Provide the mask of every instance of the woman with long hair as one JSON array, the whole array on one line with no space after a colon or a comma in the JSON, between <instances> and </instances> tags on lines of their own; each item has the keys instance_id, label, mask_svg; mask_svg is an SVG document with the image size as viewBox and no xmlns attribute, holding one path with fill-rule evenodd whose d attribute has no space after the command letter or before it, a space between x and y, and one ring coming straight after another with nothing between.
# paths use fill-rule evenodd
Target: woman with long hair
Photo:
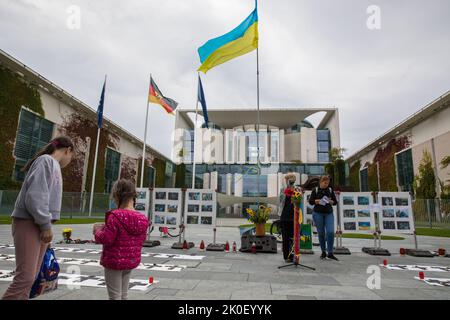
<instances>
[{"instance_id":1,"label":"woman with long hair","mask_svg":"<svg viewBox=\"0 0 450 320\"><path fill-rule=\"evenodd\" d=\"M65 167L71 162L74 147L70 138L62 136L52 140L29 161L22 170L26 172L25 177L12 214L12 234L14 241L16 266L14 279L1 299L10 300L25 300L29 298L31 288L40 269L45 252L53 238L51 224L60 219L60 215L62 195L62 181L61 168Z\"/></svg>"}]
</instances>

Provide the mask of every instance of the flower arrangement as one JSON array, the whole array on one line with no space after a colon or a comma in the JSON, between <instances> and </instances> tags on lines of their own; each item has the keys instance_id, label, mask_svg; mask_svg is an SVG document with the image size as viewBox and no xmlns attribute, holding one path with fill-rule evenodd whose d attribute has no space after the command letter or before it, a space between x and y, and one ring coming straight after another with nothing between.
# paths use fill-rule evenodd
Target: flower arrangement
<instances>
[{"instance_id":1,"label":"flower arrangement","mask_svg":"<svg viewBox=\"0 0 450 320\"><path fill-rule=\"evenodd\" d=\"M299 206L303 198L303 194L301 190L302 189L295 187L291 195L291 201L294 205Z\"/></svg>"},{"instance_id":2,"label":"flower arrangement","mask_svg":"<svg viewBox=\"0 0 450 320\"><path fill-rule=\"evenodd\" d=\"M265 205L260 205L257 211L256 212L252 209L247 207L246 211L249 217L248 218L249 221L256 224L265 224L269 219L270 214L272 210L272 208L264 206Z\"/></svg>"}]
</instances>

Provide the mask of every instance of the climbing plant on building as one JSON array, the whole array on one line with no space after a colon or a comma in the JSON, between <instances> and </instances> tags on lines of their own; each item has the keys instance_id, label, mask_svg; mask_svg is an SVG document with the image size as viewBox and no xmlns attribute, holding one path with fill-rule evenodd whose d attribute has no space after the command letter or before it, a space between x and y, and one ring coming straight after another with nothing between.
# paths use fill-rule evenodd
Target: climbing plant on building
<instances>
[{"instance_id":1,"label":"climbing plant on building","mask_svg":"<svg viewBox=\"0 0 450 320\"><path fill-rule=\"evenodd\" d=\"M423 199L434 199L436 196L436 179L433 168L430 153L424 149L422 158L418 168L418 173L414 179L413 185L416 198Z\"/></svg>"}]
</instances>

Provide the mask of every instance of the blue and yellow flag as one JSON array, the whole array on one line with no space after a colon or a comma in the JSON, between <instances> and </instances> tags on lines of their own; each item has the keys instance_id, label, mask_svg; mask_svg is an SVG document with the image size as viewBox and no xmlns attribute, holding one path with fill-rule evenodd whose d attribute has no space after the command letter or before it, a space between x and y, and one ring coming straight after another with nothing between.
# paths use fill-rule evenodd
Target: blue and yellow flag
<instances>
[{"instance_id":1,"label":"blue and yellow flag","mask_svg":"<svg viewBox=\"0 0 450 320\"><path fill-rule=\"evenodd\" d=\"M258 47L258 22L257 5L255 5L254 11L237 27L231 31L221 36L208 41L198 49L201 65L198 70L206 73L209 69L226 62L232 59L245 54L254 50Z\"/></svg>"}]
</instances>

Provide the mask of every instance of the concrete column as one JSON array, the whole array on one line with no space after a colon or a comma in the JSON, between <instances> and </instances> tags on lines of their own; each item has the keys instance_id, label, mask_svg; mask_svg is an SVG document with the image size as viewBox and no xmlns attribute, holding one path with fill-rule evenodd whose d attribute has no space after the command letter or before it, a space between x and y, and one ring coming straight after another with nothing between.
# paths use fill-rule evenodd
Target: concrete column
<instances>
[{"instance_id":1,"label":"concrete column","mask_svg":"<svg viewBox=\"0 0 450 320\"><path fill-rule=\"evenodd\" d=\"M284 131L285 130L281 129L279 131L279 162L282 163L285 161L285 140Z\"/></svg>"},{"instance_id":2,"label":"concrete column","mask_svg":"<svg viewBox=\"0 0 450 320\"><path fill-rule=\"evenodd\" d=\"M209 189L210 187L210 174L208 173L204 173L203 176L203 188L205 189Z\"/></svg>"},{"instance_id":3,"label":"concrete column","mask_svg":"<svg viewBox=\"0 0 450 320\"><path fill-rule=\"evenodd\" d=\"M218 172L216 171L212 172L211 171L210 178L210 189L215 190L219 189L218 188Z\"/></svg>"},{"instance_id":4,"label":"concrete column","mask_svg":"<svg viewBox=\"0 0 450 320\"><path fill-rule=\"evenodd\" d=\"M278 190L279 192L278 185L278 175L276 174L268 174L267 177L267 184L268 197L273 197L278 196Z\"/></svg>"}]
</instances>

